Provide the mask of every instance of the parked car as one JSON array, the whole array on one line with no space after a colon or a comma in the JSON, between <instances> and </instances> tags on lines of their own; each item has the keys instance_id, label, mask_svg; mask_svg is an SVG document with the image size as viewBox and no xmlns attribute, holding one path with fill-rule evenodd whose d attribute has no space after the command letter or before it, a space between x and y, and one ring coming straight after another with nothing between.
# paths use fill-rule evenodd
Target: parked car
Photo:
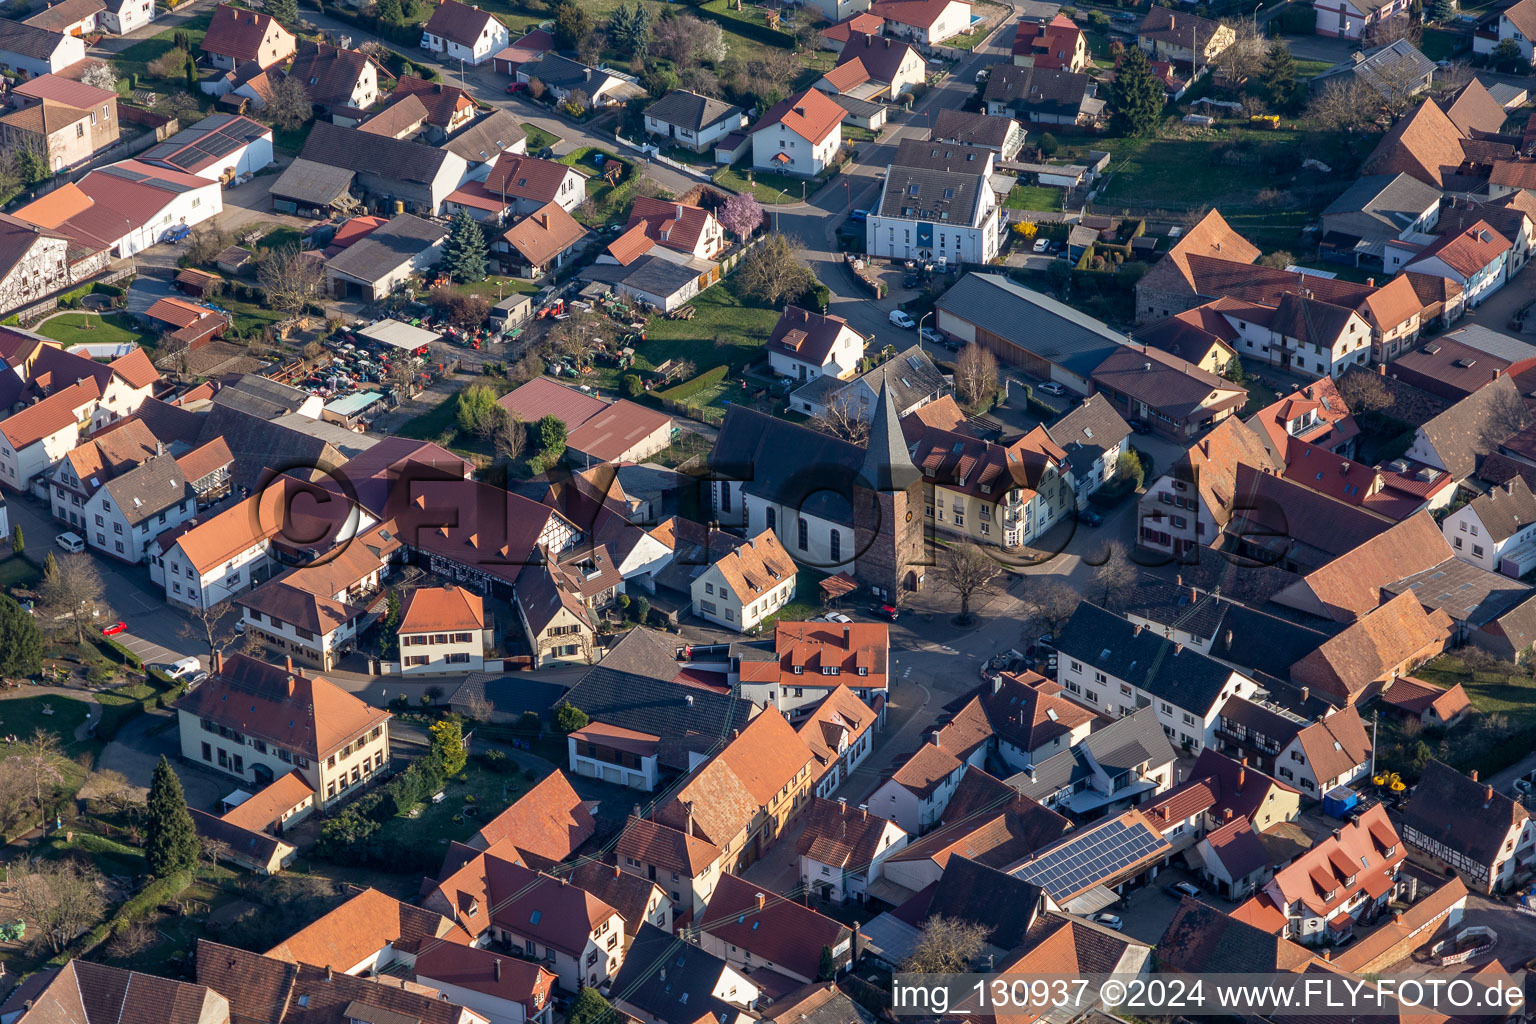
<instances>
[{"instance_id":1,"label":"parked car","mask_svg":"<svg viewBox=\"0 0 1536 1024\"><path fill-rule=\"evenodd\" d=\"M172 663L153 666L160 669L169 677L173 679L182 679L200 670L200 664L195 657L184 657Z\"/></svg>"},{"instance_id":2,"label":"parked car","mask_svg":"<svg viewBox=\"0 0 1536 1024\"><path fill-rule=\"evenodd\" d=\"M891 311L889 315L889 321L896 326L903 329L912 329L916 327L915 321L905 312L899 309Z\"/></svg>"},{"instance_id":3,"label":"parked car","mask_svg":"<svg viewBox=\"0 0 1536 1024\"><path fill-rule=\"evenodd\" d=\"M854 621L847 615L836 611L826 612L824 617L828 622L848 624Z\"/></svg>"},{"instance_id":4,"label":"parked car","mask_svg":"<svg viewBox=\"0 0 1536 1024\"><path fill-rule=\"evenodd\" d=\"M58 547L67 552L76 553L83 551L86 545L84 539L76 533L70 532L62 532L55 537L55 543Z\"/></svg>"},{"instance_id":5,"label":"parked car","mask_svg":"<svg viewBox=\"0 0 1536 1024\"><path fill-rule=\"evenodd\" d=\"M1179 882L1168 885L1164 890L1177 899L1183 897L1198 898L1201 894L1201 890L1192 884L1187 882Z\"/></svg>"},{"instance_id":6,"label":"parked car","mask_svg":"<svg viewBox=\"0 0 1536 1024\"><path fill-rule=\"evenodd\" d=\"M1116 931L1121 931L1123 928L1123 921L1119 916L1108 913L1098 913L1091 919L1096 923Z\"/></svg>"},{"instance_id":7,"label":"parked car","mask_svg":"<svg viewBox=\"0 0 1536 1024\"><path fill-rule=\"evenodd\" d=\"M1141 434L1150 433L1152 429L1150 424L1143 420L1139 419L1132 419L1127 421L1127 425L1135 432Z\"/></svg>"},{"instance_id":8,"label":"parked car","mask_svg":"<svg viewBox=\"0 0 1536 1024\"><path fill-rule=\"evenodd\" d=\"M1135 22L1137 19L1137 15L1130 12L1119 12L1111 16L1111 20L1115 22Z\"/></svg>"},{"instance_id":9,"label":"parked car","mask_svg":"<svg viewBox=\"0 0 1536 1024\"><path fill-rule=\"evenodd\" d=\"M1078 512L1077 517L1079 521L1086 525L1093 527L1101 526L1103 522L1102 516L1097 512L1090 509L1085 509Z\"/></svg>"},{"instance_id":10,"label":"parked car","mask_svg":"<svg viewBox=\"0 0 1536 1024\"><path fill-rule=\"evenodd\" d=\"M980 70L975 74L974 79L978 83L986 81L989 76L989 70L984 68Z\"/></svg>"},{"instance_id":11,"label":"parked car","mask_svg":"<svg viewBox=\"0 0 1536 1024\"><path fill-rule=\"evenodd\" d=\"M898 609L890 605L877 605L870 608L870 614L876 617L884 619L891 622L897 621L899 614Z\"/></svg>"},{"instance_id":12,"label":"parked car","mask_svg":"<svg viewBox=\"0 0 1536 1024\"><path fill-rule=\"evenodd\" d=\"M187 677L186 682L189 689L207 680L209 673L205 670L200 670Z\"/></svg>"},{"instance_id":13,"label":"parked car","mask_svg":"<svg viewBox=\"0 0 1536 1024\"><path fill-rule=\"evenodd\" d=\"M943 334L935 328L925 327L920 330L920 336L922 341L938 345L943 345L945 341Z\"/></svg>"},{"instance_id":14,"label":"parked car","mask_svg":"<svg viewBox=\"0 0 1536 1024\"><path fill-rule=\"evenodd\" d=\"M1039 254L1048 253L1050 249L1050 239L1040 238L1035 241L1032 248L1033 252Z\"/></svg>"},{"instance_id":15,"label":"parked car","mask_svg":"<svg viewBox=\"0 0 1536 1024\"><path fill-rule=\"evenodd\" d=\"M1065 388L1061 385L1052 381L1047 381L1038 385L1036 390L1054 396L1062 396L1066 394Z\"/></svg>"},{"instance_id":16,"label":"parked car","mask_svg":"<svg viewBox=\"0 0 1536 1024\"><path fill-rule=\"evenodd\" d=\"M853 222L860 223L867 221L869 213L868 209L855 209L850 212L848 219Z\"/></svg>"},{"instance_id":17,"label":"parked car","mask_svg":"<svg viewBox=\"0 0 1536 1024\"><path fill-rule=\"evenodd\" d=\"M527 83L515 81L508 84L505 90L506 94L515 94L527 90Z\"/></svg>"},{"instance_id":18,"label":"parked car","mask_svg":"<svg viewBox=\"0 0 1536 1024\"><path fill-rule=\"evenodd\" d=\"M102 629L102 634L106 636L114 636L126 632L128 627L124 621L118 621L107 626Z\"/></svg>"}]
</instances>

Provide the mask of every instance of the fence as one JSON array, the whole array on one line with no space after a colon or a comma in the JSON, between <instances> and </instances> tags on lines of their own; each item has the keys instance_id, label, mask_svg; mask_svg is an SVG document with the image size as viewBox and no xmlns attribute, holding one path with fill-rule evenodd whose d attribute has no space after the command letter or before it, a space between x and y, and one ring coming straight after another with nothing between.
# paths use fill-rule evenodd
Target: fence
<instances>
[{"instance_id":1,"label":"fence","mask_svg":"<svg viewBox=\"0 0 1536 1024\"><path fill-rule=\"evenodd\" d=\"M88 289L98 284L112 284L136 275L136 264L130 263L125 266L114 269L74 285L70 288L18 310L13 314L19 323L25 323L57 308L61 299L64 295L84 289Z\"/></svg>"},{"instance_id":2,"label":"fence","mask_svg":"<svg viewBox=\"0 0 1536 1024\"><path fill-rule=\"evenodd\" d=\"M622 146L632 151L639 153L647 159L671 168L705 182L712 180L708 173L700 169L662 155L656 146L630 141L615 131L615 140Z\"/></svg>"}]
</instances>

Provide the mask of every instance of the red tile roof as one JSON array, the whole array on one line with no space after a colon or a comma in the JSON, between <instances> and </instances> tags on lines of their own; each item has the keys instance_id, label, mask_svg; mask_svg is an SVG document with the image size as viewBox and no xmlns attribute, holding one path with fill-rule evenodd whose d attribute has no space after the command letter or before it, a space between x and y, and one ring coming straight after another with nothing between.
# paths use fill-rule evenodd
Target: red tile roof
<instances>
[{"instance_id":1,"label":"red tile roof","mask_svg":"<svg viewBox=\"0 0 1536 1024\"><path fill-rule=\"evenodd\" d=\"M1353 702L1374 683L1387 680L1404 665L1411 665L1444 649L1456 627L1447 613L1439 609L1426 611L1414 592L1406 591L1367 614L1291 667L1291 680L1298 685L1306 685L1341 706Z\"/></svg>"},{"instance_id":2,"label":"red tile roof","mask_svg":"<svg viewBox=\"0 0 1536 1024\"><path fill-rule=\"evenodd\" d=\"M813 144L820 143L834 132L848 115L847 111L818 90L810 89L801 94L781 101L768 110L761 119L750 127L749 132L755 133L782 123L785 127Z\"/></svg>"},{"instance_id":3,"label":"red tile roof","mask_svg":"<svg viewBox=\"0 0 1536 1024\"><path fill-rule=\"evenodd\" d=\"M475 845L488 848L505 839L510 841L528 863L533 864L536 858L550 864L561 862L570 856L595 833L596 822L590 810L574 790L563 772L557 770L541 781L501 813L484 825L475 836Z\"/></svg>"},{"instance_id":4,"label":"red tile roof","mask_svg":"<svg viewBox=\"0 0 1536 1024\"><path fill-rule=\"evenodd\" d=\"M482 597L461 587L450 585L442 587L423 587L411 592L407 599L397 631L402 634L463 630L479 630L484 628L485 622Z\"/></svg>"},{"instance_id":5,"label":"red tile roof","mask_svg":"<svg viewBox=\"0 0 1536 1024\"><path fill-rule=\"evenodd\" d=\"M621 399L608 405L569 431L567 440L568 448L601 462L611 462L619 459L646 438L672 425L672 419L667 413Z\"/></svg>"},{"instance_id":6,"label":"red tile roof","mask_svg":"<svg viewBox=\"0 0 1536 1024\"><path fill-rule=\"evenodd\" d=\"M638 224L644 224L646 234L660 244L682 252L693 253L706 229L715 219L712 213L697 206L639 195L634 202L628 224L632 227ZM723 236L716 223L717 233L723 241Z\"/></svg>"},{"instance_id":7,"label":"red tile roof","mask_svg":"<svg viewBox=\"0 0 1536 1024\"><path fill-rule=\"evenodd\" d=\"M1306 576L1303 583L1320 604L1321 613L1342 622L1348 622L1373 610L1381 603L1382 587L1450 559L1454 554L1428 512L1414 516L1382 532Z\"/></svg>"},{"instance_id":8,"label":"red tile roof","mask_svg":"<svg viewBox=\"0 0 1536 1024\"><path fill-rule=\"evenodd\" d=\"M647 231L647 225L643 222L637 222L630 226L609 244L607 252L620 266L627 266L657 244Z\"/></svg>"},{"instance_id":9,"label":"red tile roof","mask_svg":"<svg viewBox=\"0 0 1536 1024\"><path fill-rule=\"evenodd\" d=\"M722 850L701 837L687 835L684 831L631 815L615 847L615 853L658 868L677 872L693 879L719 860Z\"/></svg>"},{"instance_id":10,"label":"red tile roof","mask_svg":"<svg viewBox=\"0 0 1536 1024\"><path fill-rule=\"evenodd\" d=\"M292 675L279 666L268 665L240 653L224 659L223 669L177 701L176 708L315 760L326 756L387 723L392 716L387 711L375 708L320 676Z\"/></svg>"},{"instance_id":11,"label":"red tile roof","mask_svg":"<svg viewBox=\"0 0 1536 1024\"><path fill-rule=\"evenodd\" d=\"M262 832L289 811L302 807L313 800L315 791L299 772L293 770L264 787L255 794L222 816L223 821L251 831Z\"/></svg>"},{"instance_id":12,"label":"red tile roof","mask_svg":"<svg viewBox=\"0 0 1536 1024\"><path fill-rule=\"evenodd\" d=\"M818 974L821 950L834 948L851 937L851 930L846 926L760 886L731 874L722 874L698 927L703 931L768 963L768 967L783 967L801 976L814 979Z\"/></svg>"},{"instance_id":13,"label":"red tile roof","mask_svg":"<svg viewBox=\"0 0 1536 1024\"><path fill-rule=\"evenodd\" d=\"M523 1005L526 1020L537 1016L551 997L557 976L539 964L487 949L439 943L433 945L417 957L413 970L418 979L429 984L453 987Z\"/></svg>"},{"instance_id":14,"label":"red tile roof","mask_svg":"<svg viewBox=\"0 0 1536 1024\"><path fill-rule=\"evenodd\" d=\"M270 56L262 53L262 43L273 28L287 38L286 52L280 52L278 60L294 53L295 38L269 15L221 3L216 9L200 47L204 52L231 57L238 62L255 61L263 67L276 63Z\"/></svg>"},{"instance_id":15,"label":"red tile roof","mask_svg":"<svg viewBox=\"0 0 1536 1024\"><path fill-rule=\"evenodd\" d=\"M47 437L79 424L80 420L76 413L77 409L90 406L102 395L94 379L87 378L60 391L0 421L0 432L13 449L18 451Z\"/></svg>"},{"instance_id":16,"label":"red tile roof","mask_svg":"<svg viewBox=\"0 0 1536 1024\"><path fill-rule=\"evenodd\" d=\"M394 95L397 99L412 95L420 100L427 111L427 119L429 123L443 127L453 124L462 111L475 108L474 102L462 88L407 75L400 77Z\"/></svg>"},{"instance_id":17,"label":"red tile roof","mask_svg":"<svg viewBox=\"0 0 1536 1024\"><path fill-rule=\"evenodd\" d=\"M1339 830L1337 839L1327 836L1290 865L1278 872L1270 884L1279 892L1287 905L1300 902L1318 916L1330 916L1385 872L1390 874L1406 858L1406 849L1389 820L1384 805L1376 804ZM1385 852L1389 846L1393 852L1389 855Z\"/></svg>"},{"instance_id":18,"label":"red tile roof","mask_svg":"<svg viewBox=\"0 0 1536 1024\"><path fill-rule=\"evenodd\" d=\"M440 914L402 902L373 888L367 888L270 949L263 955L280 960L348 971L389 944L403 952L440 946L462 953L470 941L468 934Z\"/></svg>"},{"instance_id":19,"label":"red tile roof","mask_svg":"<svg viewBox=\"0 0 1536 1024\"><path fill-rule=\"evenodd\" d=\"M1415 716L1420 716L1432 708L1441 722L1448 722L1472 706L1460 683L1455 684L1447 689L1412 676L1399 676L1383 691L1381 698L1384 703Z\"/></svg>"},{"instance_id":20,"label":"red tile roof","mask_svg":"<svg viewBox=\"0 0 1536 1024\"><path fill-rule=\"evenodd\" d=\"M498 196L505 196L508 200L517 199L545 203L553 201L558 197L560 184L574 170L567 165L503 151L498 154L484 185L486 192Z\"/></svg>"},{"instance_id":21,"label":"red tile roof","mask_svg":"<svg viewBox=\"0 0 1536 1024\"><path fill-rule=\"evenodd\" d=\"M1411 265L1416 265L1435 256L1464 277L1469 278L1490 265L1512 248L1511 243L1484 221L1480 220L1465 230L1442 235L1435 242L1421 250L1413 257Z\"/></svg>"},{"instance_id":22,"label":"red tile roof","mask_svg":"<svg viewBox=\"0 0 1536 1024\"><path fill-rule=\"evenodd\" d=\"M793 686L793 680L826 675L829 668L837 680L853 688L883 688L887 683L889 644L889 627L882 623L781 622L775 625L774 646L777 660L740 662L741 681L763 682L771 681Z\"/></svg>"},{"instance_id":23,"label":"red tile roof","mask_svg":"<svg viewBox=\"0 0 1536 1024\"><path fill-rule=\"evenodd\" d=\"M869 9L871 13L884 19L917 28L928 29L938 20L952 0L876 0Z\"/></svg>"},{"instance_id":24,"label":"red tile roof","mask_svg":"<svg viewBox=\"0 0 1536 1024\"><path fill-rule=\"evenodd\" d=\"M501 237L533 267L544 267L586 237L588 231L555 202L549 202L525 217L506 231Z\"/></svg>"},{"instance_id":25,"label":"red tile roof","mask_svg":"<svg viewBox=\"0 0 1536 1024\"><path fill-rule=\"evenodd\" d=\"M553 415L564 423L569 431L573 431L605 409L606 403L590 394L541 376L522 385L500 398L498 404L526 424L534 424L546 416Z\"/></svg>"},{"instance_id":26,"label":"red tile roof","mask_svg":"<svg viewBox=\"0 0 1536 1024\"><path fill-rule=\"evenodd\" d=\"M865 34L877 34L883 29L884 19L866 11L857 13L821 31L820 35L830 41L845 43L854 32Z\"/></svg>"}]
</instances>

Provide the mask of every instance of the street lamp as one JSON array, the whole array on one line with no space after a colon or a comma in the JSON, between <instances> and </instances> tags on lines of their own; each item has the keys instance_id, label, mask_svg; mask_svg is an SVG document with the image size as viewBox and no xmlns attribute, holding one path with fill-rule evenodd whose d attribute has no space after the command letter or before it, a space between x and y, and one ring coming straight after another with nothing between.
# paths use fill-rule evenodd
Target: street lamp
<instances>
[{"instance_id":1,"label":"street lamp","mask_svg":"<svg viewBox=\"0 0 1536 1024\"><path fill-rule=\"evenodd\" d=\"M787 191L787 188L780 189L775 202L774 217L774 229L775 233L779 233L779 206L782 199Z\"/></svg>"},{"instance_id":2,"label":"street lamp","mask_svg":"<svg viewBox=\"0 0 1536 1024\"><path fill-rule=\"evenodd\" d=\"M933 311L931 310L922 315L919 319L917 325L917 332L919 340L919 346L921 349L924 338L922 333L923 329L923 325L927 318L932 315Z\"/></svg>"}]
</instances>

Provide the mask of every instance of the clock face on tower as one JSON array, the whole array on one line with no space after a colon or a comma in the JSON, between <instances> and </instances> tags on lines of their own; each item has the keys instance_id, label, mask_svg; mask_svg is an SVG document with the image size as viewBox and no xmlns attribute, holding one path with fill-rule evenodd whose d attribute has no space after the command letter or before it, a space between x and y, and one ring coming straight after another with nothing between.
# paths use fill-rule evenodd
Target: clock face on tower
<instances>
[{"instance_id":1,"label":"clock face on tower","mask_svg":"<svg viewBox=\"0 0 1536 1024\"><path fill-rule=\"evenodd\" d=\"M913 516L912 510L908 510L905 515L905 519L908 523L912 520Z\"/></svg>"}]
</instances>

